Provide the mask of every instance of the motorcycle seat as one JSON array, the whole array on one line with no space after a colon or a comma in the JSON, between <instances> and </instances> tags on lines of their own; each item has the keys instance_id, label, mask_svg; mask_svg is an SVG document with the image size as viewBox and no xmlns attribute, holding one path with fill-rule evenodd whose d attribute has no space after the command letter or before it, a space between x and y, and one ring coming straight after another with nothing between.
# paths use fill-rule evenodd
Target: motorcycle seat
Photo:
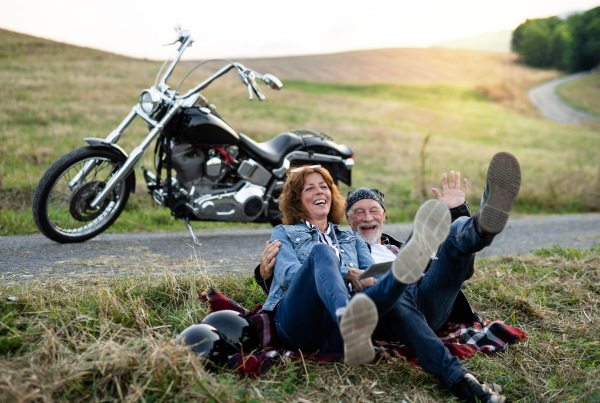
<instances>
[{"instance_id":1,"label":"motorcycle seat","mask_svg":"<svg viewBox=\"0 0 600 403\"><path fill-rule=\"evenodd\" d=\"M284 132L265 142L260 143L256 142L242 133L239 133L240 142L253 154L258 158L263 160L273 166L278 167L281 165L282 161L286 154L299 146L303 144L301 137L292 133Z\"/></svg>"}]
</instances>

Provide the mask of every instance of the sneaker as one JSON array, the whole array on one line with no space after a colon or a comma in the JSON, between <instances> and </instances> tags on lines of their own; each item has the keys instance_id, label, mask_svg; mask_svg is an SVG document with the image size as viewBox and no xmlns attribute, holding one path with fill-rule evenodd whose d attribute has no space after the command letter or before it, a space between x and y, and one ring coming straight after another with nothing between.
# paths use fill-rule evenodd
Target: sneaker
<instances>
[{"instance_id":1,"label":"sneaker","mask_svg":"<svg viewBox=\"0 0 600 403\"><path fill-rule=\"evenodd\" d=\"M472 374L466 373L453 383L450 389L451 393L466 402L479 403L501 403L505 402L505 397L500 395L502 388L496 384L488 384L479 382Z\"/></svg>"},{"instance_id":2,"label":"sneaker","mask_svg":"<svg viewBox=\"0 0 600 403\"><path fill-rule=\"evenodd\" d=\"M375 350L371 340L371 336L377 325L378 321L378 312L375 303L366 294L358 293L350 300L340 321L340 330L344 343L344 353L345 363L350 366L355 366L371 362L375 357Z\"/></svg>"},{"instance_id":3,"label":"sneaker","mask_svg":"<svg viewBox=\"0 0 600 403\"><path fill-rule=\"evenodd\" d=\"M521 182L521 172L519 162L512 154L505 152L501 152L494 155L487 172L487 177L486 184L475 220L477 233L483 237L490 237L498 234L504 229L511 209L519 191Z\"/></svg>"},{"instance_id":4,"label":"sneaker","mask_svg":"<svg viewBox=\"0 0 600 403\"><path fill-rule=\"evenodd\" d=\"M427 267L430 260L440 245L446 238L449 232L451 221L451 215L447 206L440 201L433 199L425 202L419 209L415 217L413 232L410 239L400 250L392 265L392 271L395 279L404 284L411 284L418 280Z\"/></svg>"}]
</instances>

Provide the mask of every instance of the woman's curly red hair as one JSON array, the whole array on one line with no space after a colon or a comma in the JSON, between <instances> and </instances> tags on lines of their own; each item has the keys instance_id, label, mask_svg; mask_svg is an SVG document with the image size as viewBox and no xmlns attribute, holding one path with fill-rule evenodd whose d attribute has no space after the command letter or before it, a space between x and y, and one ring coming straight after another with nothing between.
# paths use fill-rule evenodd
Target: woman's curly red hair
<instances>
[{"instance_id":1,"label":"woman's curly red hair","mask_svg":"<svg viewBox=\"0 0 600 403\"><path fill-rule=\"evenodd\" d=\"M334 182L328 170L320 166L310 166L306 165L299 168L293 168L297 172L288 171L287 178L282 192L279 198L279 208L282 213L282 223L288 225L293 225L303 222L307 217L307 213L302 204L301 199L301 195L305 182L306 176L316 172L321 175L325 181L331 192L331 207L328 216L328 220L334 224L340 224L345 214L345 199L341 194Z\"/></svg>"}]
</instances>

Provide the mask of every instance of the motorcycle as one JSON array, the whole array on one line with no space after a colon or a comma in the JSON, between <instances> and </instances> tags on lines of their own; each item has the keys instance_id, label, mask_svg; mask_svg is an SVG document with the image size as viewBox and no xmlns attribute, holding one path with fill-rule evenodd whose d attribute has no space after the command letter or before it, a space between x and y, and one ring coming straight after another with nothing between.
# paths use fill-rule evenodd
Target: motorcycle
<instances>
[{"instance_id":1,"label":"motorcycle","mask_svg":"<svg viewBox=\"0 0 600 403\"><path fill-rule=\"evenodd\" d=\"M294 166L318 164L328 169L334 180L351 185L351 172L354 164L352 148L337 143L328 135L307 130L299 130L281 133L262 144L233 129L200 92L229 71L235 70L248 91L250 101L255 96L261 101L266 99L255 81L260 80L272 89L281 90L282 82L272 74L260 74L235 61L226 60L226 65L181 96L177 91L192 71L211 60L196 64L184 77L174 90L166 83L184 52L194 41L189 32L176 25L177 39L169 45L179 44L176 55L161 77L162 72L170 58L162 66L152 87L142 91L138 102L117 128L105 138L84 138L88 146L71 151L54 162L42 177L34 193L32 210L37 227L49 239L62 243L83 242L96 236L112 225L126 206L130 193L135 191L136 178L134 168L154 141L154 173L142 165L143 176L150 194L158 205L168 207L175 218L184 220L195 244L199 242L189 221L227 221L269 223L276 225L281 220L277 202L288 170ZM148 124L149 133L129 154L117 144L124 131L137 116Z\"/></svg>"}]
</instances>

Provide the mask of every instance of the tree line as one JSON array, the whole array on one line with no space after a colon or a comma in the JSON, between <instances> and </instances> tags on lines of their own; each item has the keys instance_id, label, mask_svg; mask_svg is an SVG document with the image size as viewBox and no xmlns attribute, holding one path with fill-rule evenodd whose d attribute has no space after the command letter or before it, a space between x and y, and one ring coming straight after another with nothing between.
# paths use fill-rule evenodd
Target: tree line
<instances>
[{"instance_id":1,"label":"tree line","mask_svg":"<svg viewBox=\"0 0 600 403\"><path fill-rule=\"evenodd\" d=\"M600 64L600 6L579 14L574 14L563 20L556 16L547 18L535 19L528 19L512 32L511 49L520 56L525 64L535 67L544 68L555 68L562 71L575 72L587 70L594 68Z\"/></svg>"}]
</instances>

